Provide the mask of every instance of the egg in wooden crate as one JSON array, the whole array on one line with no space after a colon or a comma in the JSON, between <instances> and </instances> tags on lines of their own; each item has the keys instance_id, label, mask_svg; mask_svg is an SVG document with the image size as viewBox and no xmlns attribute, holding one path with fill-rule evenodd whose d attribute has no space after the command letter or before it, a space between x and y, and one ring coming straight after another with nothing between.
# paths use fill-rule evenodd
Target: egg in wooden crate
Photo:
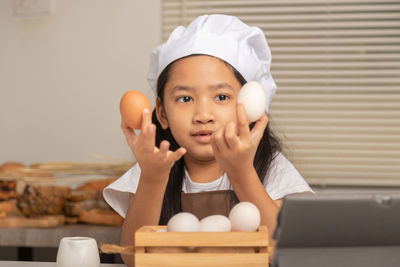
<instances>
[{"instance_id":1,"label":"egg in wooden crate","mask_svg":"<svg viewBox=\"0 0 400 267\"><path fill-rule=\"evenodd\" d=\"M190 213L186 212L180 212L171 217L167 226L144 226L137 230L135 234L135 266L139 267L150 266L200 266L216 266L220 267L241 266L268 266L269 260L269 238L266 226L260 226L260 213L257 207L253 204L249 202L241 202L233 207L228 217L221 215L211 215L199 221L197 217Z\"/></svg>"}]
</instances>

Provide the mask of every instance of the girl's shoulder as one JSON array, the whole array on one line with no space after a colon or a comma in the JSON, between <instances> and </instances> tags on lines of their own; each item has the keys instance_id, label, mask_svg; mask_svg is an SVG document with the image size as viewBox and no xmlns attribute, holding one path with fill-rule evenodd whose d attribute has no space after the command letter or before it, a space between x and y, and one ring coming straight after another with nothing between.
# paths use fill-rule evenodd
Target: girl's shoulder
<instances>
[{"instance_id":1,"label":"girl's shoulder","mask_svg":"<svg viewBox=\"0 0 400 267\"><path fill-rule=\"evenodd\" d=\"M295 167L283 154L279 152L275 156L271 164L270 168L268 172L265 187L271 198L275 200L276 199L282 198L290 194L304 192L314 192L299 172Z\"/></svg>"}]
</instances>

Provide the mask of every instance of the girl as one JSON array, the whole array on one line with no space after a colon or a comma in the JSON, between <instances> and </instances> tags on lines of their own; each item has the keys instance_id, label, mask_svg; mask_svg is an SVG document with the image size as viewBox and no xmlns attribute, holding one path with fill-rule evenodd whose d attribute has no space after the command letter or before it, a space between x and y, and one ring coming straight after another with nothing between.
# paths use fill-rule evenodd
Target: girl
<instances>
[{"instance_id":1,"label":"girl","mask_svg":"<svg viewBox=\"0 0 400 267\"><path fill-rule=\"evenodd\" d=\"M104 190L104 198L125 220L121 229L121 246L134 245L134 232L143 225L166 224L171 216L182 211L193 212L199 219L212 214L228 214L232 206L239 201L248 201L254 203L261 211L261 224L267 225L271 237L275 229L277 215L283 199L286 195L301 192L313 192L294 167L280 152L279 142L272 134L269 127L267 114L269 103L277 89L269 71L271 59L270 52L263 32L258 27L250 27L234 17L222 15L205 15L197 18L187 28L179 27L174 30L167 42L156 48L151 55L151 62L148 79L152 88L157 94L156 107L152 114L147 109L143 112L141 132L139 136L122 121L122 128L128 144L136 157L137 164L120 178ZM268 99L265 114L257 121L249 125L243 105L237 101L238 92L243 84L253 80L258 81L264 88ZM134 258L123 256L124 263L133 266Z\"/></svg>"}]
</instances>

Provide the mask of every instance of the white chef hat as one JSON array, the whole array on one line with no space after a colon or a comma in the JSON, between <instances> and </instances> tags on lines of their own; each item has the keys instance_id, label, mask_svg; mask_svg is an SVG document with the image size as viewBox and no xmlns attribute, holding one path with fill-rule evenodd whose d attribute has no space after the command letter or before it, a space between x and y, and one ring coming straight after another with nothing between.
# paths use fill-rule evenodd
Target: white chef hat
<instances>
[{"instance_id":1,"label":"white chef hat","mask_svg":"<svg viewBox=\"0 0 400 267\"><path fill-rule=\"evenodd\" d=\"M193 54L203 54L213 56L221 59L228 63L241 73L242 76L248 81L258 81L263 87L267 97L266 111L268 112L269 104L273 97L277 88L270 72L271 58L271 53L264 34L260 28L248 26L236 17L224 15L203 15L198 17L187 27L179 26L172 32L168 40L154 49L150 56L150 67L147 78L153 91L156 93L157 87L157 80L161 72L171 63L180 58Z\"/></svg>"}]
</instances>

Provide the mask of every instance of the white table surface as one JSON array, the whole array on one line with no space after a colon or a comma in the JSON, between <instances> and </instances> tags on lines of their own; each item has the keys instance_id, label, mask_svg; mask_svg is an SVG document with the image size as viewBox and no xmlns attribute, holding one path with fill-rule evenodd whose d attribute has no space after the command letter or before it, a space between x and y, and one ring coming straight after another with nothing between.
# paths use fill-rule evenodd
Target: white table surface
<instances>
[{"instance_id":1,"label":"white table surface","mask_svg":"<svg viewBox=\"0 0 400 267\"><path fill-rule=\"evenodd\" d=\"M43 262L25 261L0 261L0 266L3 267L27 267L25 266L32 267L56 267L56 263L54 262ZM102 264L99 266L104 267L126 267L126 265L124 264Z\"/></svg>"}]
</instances>

